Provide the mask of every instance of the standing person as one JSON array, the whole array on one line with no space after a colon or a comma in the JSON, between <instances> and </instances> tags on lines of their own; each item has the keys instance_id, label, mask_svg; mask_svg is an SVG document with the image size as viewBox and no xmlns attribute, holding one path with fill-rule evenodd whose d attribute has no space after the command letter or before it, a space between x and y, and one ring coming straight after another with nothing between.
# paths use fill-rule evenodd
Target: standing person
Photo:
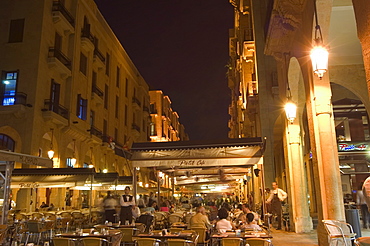
<instances>
[{"instance_id":1,"label":"standing person","mask_svg":"<svg viewBox=\"0 0 370 246\"><path fill-rule=\"evenodd\" d=\"M272 214L277 216L278 224L277 230L281 230L282 218L282 201L284 201L287 197L287 193L283 190L279 188L277 182L273 182L272 184L272 188L274 188L270 191L270 195L268 199L267 200L267 204L271 204L271 212Z\"/></svg>"},{"instance_id":2,"label":"standing person","mask_svg":"<svg viewBox=\"0 0 370 246\"><path fill-rule=\"evenodd\" d=\"M133 206L135 206L135 202L134 197L129 194L130 192L130 187L128 186L126 186L124 192L126 193L120 197L120 203L121 207L120 218L122 224L126 224L125 223L127 219L131 225L133 219L133 215L132 210Z\"/></svg>"},{"instance_id":3,"label":"standing person","mask_svg":"<svg viewBox=\"0 0 370 246\"><path fill-rule=\"evenodd\" d=\"M137 202L137 206L140 208L145 208L146 207L144 199L141 193L139 196L139 198Z\"/></svg>"},{"instance_id":4,"label":"standing person","mask_svg":"<svg viewBox=\"0 0 370 246\"><path fill-rule=\"evenodd\" d=\"M118 206L118 202L117 201L112 195L110 191L107 192L107 197L103 200L103 204L105 215L105 219L106 221L114 223L115 222L115 218L116 210Z\"/></svg>"},{"instance_id":5,"label":"standing person","mask_svg":"<svg viewBox=\"0 0 370 246\"><path fill-rule=\"evenodd\" d=\"M362 189L362 183L360 187L357 191L356 200L356 204L360 207L361 211L362 218L363 222L363 227L364 229L368 229L370 225L370 216L368 208Z\"/></svg>"}]
</instances>

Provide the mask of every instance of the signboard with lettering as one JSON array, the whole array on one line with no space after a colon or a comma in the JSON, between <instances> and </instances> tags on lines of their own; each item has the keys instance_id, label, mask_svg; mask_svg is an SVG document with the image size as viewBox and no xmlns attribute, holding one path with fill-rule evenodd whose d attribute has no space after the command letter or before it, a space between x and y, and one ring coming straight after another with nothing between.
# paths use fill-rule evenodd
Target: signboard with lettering
<instances>
[{"instance_id":1,"label":"signboard with lettering","mask_svg":"<svg viewBox=\"0 0 370 246\"><path fill-rule=\"evenodd\" d=\"M338 151L341 152L362 151L369 151L370 149L370 143L366 142L339 142L338 145Z\"/></svg>"},{"instance_id":2,"label":"signboard with lettering","mask_svg":"<svg viewBox=\"0 0 370 246\"><path fill-rule=\"evenodd\" d=\"M13 161L35 166L41 166L51 168L53 167L53 163L51 159L34 156L5 151L0 150L0 161Z\"/></svg>"}]
</instances>

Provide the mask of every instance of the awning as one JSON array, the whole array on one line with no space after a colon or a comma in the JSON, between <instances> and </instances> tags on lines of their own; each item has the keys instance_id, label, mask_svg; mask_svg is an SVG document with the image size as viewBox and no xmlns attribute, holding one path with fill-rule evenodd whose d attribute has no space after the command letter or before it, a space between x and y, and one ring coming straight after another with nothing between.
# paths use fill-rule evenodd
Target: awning
<instances>
[{"instance_id":1,"label":"awning","mask_svg":"<svg viewBox=\"0 0 370 246\"><path fill-rule=\"evenodd\" d=\"M34 156L23 154L6 151L0 150L0 161L12 161L19 162L25 164L37 166L41 166L50 168L54 165L51 159Z\"/></svg>"},{"instance_id":2,"label":"awning","mask_svg":"<svg viewBox=\"0 0 370 246\"><path fill-rule=\"evenodd\" d=\"M228 166L250 166L263 163L262 156L262 149L263 143L261 138L241 138L237 139L229 139L221 141L190 141L168 142L134 143L131 150L133 154L131 159L133 167L141 167L176 168L203 167Z\"/></svg>"},{"instance_id":3,"label":"awning","mask_svg":"<svg viewBox=\"0 0 370 246\"><path fill-rule=\"evenodd\" d=\"M95 170L88 168L24 168L20 169L14 169L12 175L12 182L47 182L49 183L62 182L68 183L73 182L85 182L92 175L96 175Z\"/></svg>"}]
</instances>

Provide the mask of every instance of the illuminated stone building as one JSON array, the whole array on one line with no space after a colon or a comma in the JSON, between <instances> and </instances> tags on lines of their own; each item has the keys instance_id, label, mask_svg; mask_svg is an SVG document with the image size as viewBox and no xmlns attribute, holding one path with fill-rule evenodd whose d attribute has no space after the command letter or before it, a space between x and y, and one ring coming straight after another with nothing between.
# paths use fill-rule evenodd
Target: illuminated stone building
<instances>
[{"instance_id":1,"label":"illuminated stone building","mask_svg":"<svg viewBox=\"0 0 370 246\"><path fill-rule=\"evenodd\" d=\"M188 136L185 132L185 128L179 121L179 115L172 109L171 104L170 98L168 96L164 95L162 91L158 90L149 91L150 99L150 111L151 115L150 132L150 138L152 142L184 141L189 140Z\"/></svg>"},{"instance_id":2,"label":"illuminated stone building","mask_svg":"<svg viewBox=\"0 0 370 246\"><path fill-rule=\"evenodd\" d=\"M37 156L47 157L49 149L54 151L53 159L55 168L84 168L92 165L97 172L116 172L120 176L132 176L132 171L126 155L125 149L130 147L133 141L149 141L149 87L104 19L93 0L21 1L5 0L0 11L0 52L1 56L0 69L2 71L0 95L0 148ZM18 202L17 207L34 211L44 200L56 207L66 207L64 200L68 184L54 178L54 182L44 183L35 181L13 182L13 197ZM77 190L73 197L72 207L80 206L76 198L84 196L89 197L86 192ZM20 187L38 187L38 197L29 197L33 190ZM25 168L29 167L16 164L14 168ZM20 194L27 195L27 199L19 199ZM78 183L74 179L71 189Z\"/></svg>"},{"instance_id":3,"label":"illuminated stone building","mask_svg":"<svg viewBox=\"0 0 370 246\"><path fill-rule=\"evenodd\" d=\"M365 0L353 1L346 0L332 1L316 0L316 8L313 0L295 1L255 1L229 0L235 9L235 27L230 32L230 47L229 84L232 94L230 107L229 136L234 138L258 136L265 137L264 167L267 187L275 180L289 193L288 199L290 220L290 229L299 232L309 232L313 226L312 218L317 218L319 241L320 245L327 245L327 238L321 222L322 219L332 219L345 220L344 202L343 198L345 194L352 195L352 190L356 190L365 177L369 176L368 159L364 153L368 151L369 141L368 114L370 107L368 88L369 74L369 29L370 13L368 4ZM322 39L324 44L330 46L329 55L329 67L321 79L313 73L311 60L309 54L316 38ZM289 99L297 105L296 117L288 120L284 111L284 105ZM355 153L343 153L345 150L356 149ZM346 144L350 148L342 148Z\"/></svg>"}]
</instances>

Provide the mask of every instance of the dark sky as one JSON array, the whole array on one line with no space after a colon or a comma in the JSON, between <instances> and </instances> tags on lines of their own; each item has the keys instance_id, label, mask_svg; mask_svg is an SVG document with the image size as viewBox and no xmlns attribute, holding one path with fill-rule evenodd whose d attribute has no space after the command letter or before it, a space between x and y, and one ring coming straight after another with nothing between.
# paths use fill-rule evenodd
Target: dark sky
<instances>
[{"instance_id":1,"label":"dark sky","mask_svg":"<svg viewBox=\"0 0 370 246\"><path fill-rule=\"evenodd\" d=\"M230 102L230 93L227 86L226 71L226 65L228 61L228 29L233 28L233 8L228 0L96 0L98 7L143 77L152 89L162 90L171 100L173 110L178 112L180 119L191 140L202 140L227 139L228 106Z\"/></svg>"}]
</instances>

